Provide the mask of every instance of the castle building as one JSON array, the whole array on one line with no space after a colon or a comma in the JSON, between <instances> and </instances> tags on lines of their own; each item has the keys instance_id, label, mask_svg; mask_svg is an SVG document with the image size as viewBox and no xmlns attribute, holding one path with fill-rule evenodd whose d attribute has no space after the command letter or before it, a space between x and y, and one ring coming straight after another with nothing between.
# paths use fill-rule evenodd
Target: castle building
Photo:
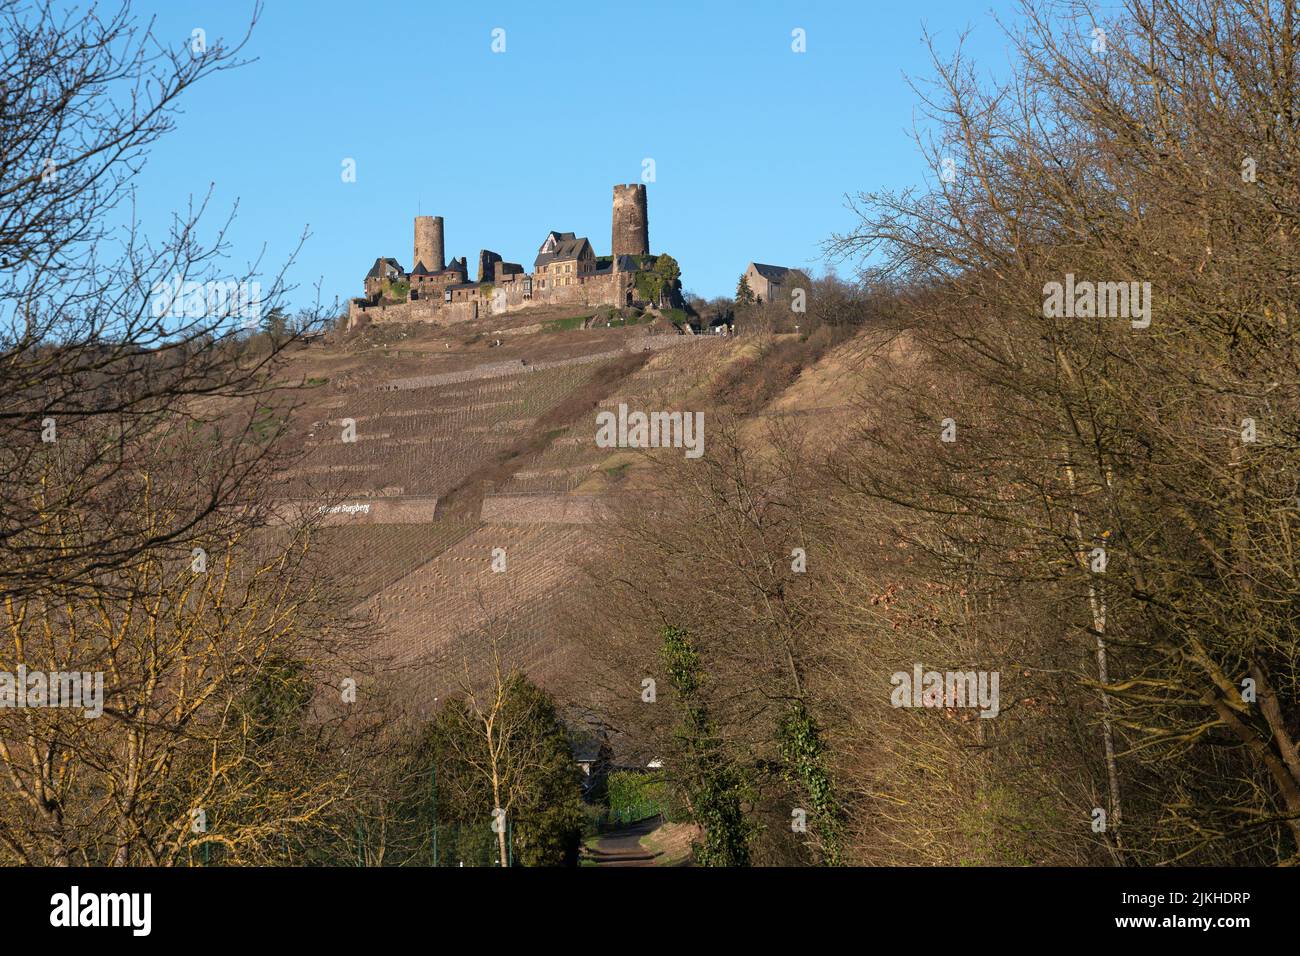
<instances>
[{"instance_id":1,"label":"castle building","mask_svg":"<svg viewBox=\"0 0 1300 956\"><path fill-rule=\"evenodd\" d=\"M374 264L366 275L364 281L364 286L367 297L378 297L385 283L400 281L405 274L400 264L395 259L382 257L376 259Z\"/></svg>"},{"instance_id":2,"label":"castle building","mask_svg":"<svg viewBox=\"0 0 1300 956\"><path fill-rule=\"evenodd\" d=\"M612 255L598 258L589 240L572 232L548 231L528 273L520 263L505 262L499 253L485 249L479 252L477 281L471 281L466 257L445 261L444 219L439 216L416 216L414 223L413 264L408 274L394 258L378 257L364 280L365 298L352 300L349 312L349 327L364 321L414 321L453 322L545 304L630 306L638 303L636 273L652 269L656 257L649 255L646 189L644 184L615 185L612 210Z\"/></svg>"},{"instance_id":3,"label":"castle building","mask_svg":"<svg viewBox=\"0 0 1300 956\"><path fill-rule=\"evenodd\" d=\"M540 248L534 263L534 283L542 290L573 285L579 283L585 275L595 272L596 258L589 241L584 237L578 239L572 231L563 233L552 231L547 236Z\"/></svg>"},{"instance_id":4,"label":"castle building","mask_svg":"<svg viewBox=\"0 0 1300 956\"><path fill-rule=\"evenodd\" d=\"M744 273L744 280L757 301L761 303L770 303L784 295L783 290L793 282L808 283L805 274L797 269L751 262Z\"/></svg>"}]
</instances>

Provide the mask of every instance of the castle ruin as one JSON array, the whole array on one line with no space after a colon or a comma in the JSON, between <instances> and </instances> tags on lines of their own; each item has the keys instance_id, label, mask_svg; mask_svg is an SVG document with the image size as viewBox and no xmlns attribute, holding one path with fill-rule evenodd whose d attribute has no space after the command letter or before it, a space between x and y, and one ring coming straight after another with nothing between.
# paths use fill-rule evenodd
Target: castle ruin
<instances>
[{"instance_id":1,"label":"castle ruin","mask_svg":"<svg viewBox=\"0 0 1300 956\"><path fill-rule=\"evenodd\" d=\"M443 216L415 216L413 260L409 273L392 257L377 258L364 280L364 297L350 301L348 328L367 321L409 322L422 321L443 323L470 320L485 314L497 314L544 304L623 307L649 304L638 300L636 274L653 268L656 257L649 255L646 185L630 184L613 187L611 256L597 256L588 239L571 232L548 231L529 271L522 264L507 262L494 250L479 250L477 280L470 278L467 256L446 261Z\"/></svg>"}]
</instances>

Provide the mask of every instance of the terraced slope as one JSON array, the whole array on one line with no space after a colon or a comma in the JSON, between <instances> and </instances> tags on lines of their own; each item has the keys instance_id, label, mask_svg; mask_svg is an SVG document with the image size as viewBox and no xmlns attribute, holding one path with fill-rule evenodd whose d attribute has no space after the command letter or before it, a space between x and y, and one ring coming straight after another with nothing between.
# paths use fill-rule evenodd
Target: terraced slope
<instances>
[{"instance_id":1,"label":"terraced slope","mask_svg":"<svg viewBox=\"0 0 1300 956\"><path fill-rule=\"evenodd\" d=\"M534 372L520 371L508 376L490 376L428 387L353 391L321 403L318 408L324 417L314 422L306 438L308 460L284 475L286 495L293 497L330 493L364 496L382 493L436 495L447 493L499 449L510 446L539 418L588 380L595 364L586 361ZM355 421L355 442L343 441L344 418Z\"/></svg>"},{"instance_id":2,"label":"terraced slope","mask_svg":"<svg viewBox=\"0 0 1300 956\"><path fill-rule=\"evenodd\" d=\"M319 546L339 575L347 597L358 605L394 584L474 532L478 526L448 521L438 521L422 524L337 526L322 529L318 534Z\"/></svg>"},{"instance_id":3,"label":"terraced slope","mask_svg":"<svg viewBox=\"0 0 1300 956\"><path fill-rule=\"evenodd\" d=\"M413 676L412 689L434 695L456 687L466 672L476 674L490 659L493 640L512 662L525 662L530 670L539 670L558 649L549 643L551 616L558 599L579 576L580 558L587 546L587 531L578 526L538 525L530 526L484 526L460 540L434 558L378 591L365 603L365 610L373 612L386 635L376 651ZM500 558L503 550L505 571L493 570L494 561Z\"/></svg>"},{"instance_id":4,"label":"terraced slope","mask_svg":"<svg viewBox=\"0 0 1300 956\"><path fill-rule=\"evenodd\" d=\"M614 409L621 403L638 410L687 410L692 394L704 385L716 371L734 358L740 347L733 341L712 337L701 337L661 351L643 367L624 380L614 392L598 404L600 409ZM632 456L600 448L595 443L594 410L591 416L573 424L552 440L544 452L530 460L499 489L502 494L568 493L604 491L620 471L620 461Z\"/></svg>"},{"instance_id":5,"label":"terraced slope","mask_svg":"<svg viewBox=\"0 0 1300 956\"><path fill-rule=\"evenodd\" d=\"M598 511L584 507L619 489L621 451L596 448L594 414L600 408L678 409L743 348L738 342L710 338L581 331L547 334L521 328L501 347L483 348L480 329L457 330L458 339L437 337L448 330L383 333L402 342L401 356L345 350L311 352L312 369L329 384L312 392L300 418L306 457L282 477L285 498L401 501L411 496L438 496L438 518L415 524L364 523L344 516L320 533L321 554L359 614L374 617L383 635L373 653L391 664L416 710L459 685L488 662L494 641L510 661L544 680L548 668L563 666L565 649L556 645L552 615L580 582L581 561L600 531ZM470 510L450 506L444 517L444 501L460 500L468 484L485 486L469 498ZM344 418L355 421L355 442L341 441ZM504 550L505 571L493 570L494 549ZM368 521L385 511L375 506Z\"/></svg>"}]
</instances>

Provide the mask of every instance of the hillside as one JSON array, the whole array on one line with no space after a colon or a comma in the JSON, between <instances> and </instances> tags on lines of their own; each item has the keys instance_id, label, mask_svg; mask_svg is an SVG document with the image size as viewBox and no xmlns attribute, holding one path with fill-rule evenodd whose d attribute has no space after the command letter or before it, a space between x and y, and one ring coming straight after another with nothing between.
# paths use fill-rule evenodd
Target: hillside
<instances>
[{"instance_id":1,"label":"hillside","mask_svg":"<svg viewBox=\"0 0 1300 956\"><path fill-rule=\"evenodd\" d=\"M679 334L668 324L585 329L571 316L551 314L441 328L415 325L375 327L304 347L294 357L291 373L310 383L293 423L305 450L301 460L280 475L284 497L326 503L323 555L358 614L371 615L383 631L376 653L402 671L411 710L421 712L483 659L488 635L502 635L510 655L543 682L566 665L567 653L551 624L559 602L581 587L580 563L601 539L603 515L636 501L650 457L665 452L596 447L595 414L604 409L712 410L728 373L749 375L748 365L782 336L751 340ZM823 422L826 433L849 412L853 391L845 383L872 349L856 339L833 349L760 407L728 407L751 416L749 429L761 446L761 426L773 417ZM355 442L342 441L344 419L355 421ZM505 549L505 571L493 571L495 549Z\"/></svg>"},{"instance_id":2,"label":"hillside","mask_svg":"<svg viewBox=\"0 0 1300 956\"><path fill-rule=\"evenodd\" d=\"M645 451L596 447L594 417L601 408L696 409L708 401L707 385L747 350L743 340L687 335L641 326L583 329L563 314L463 324L452 329L423 326L380 326L303 347L292 357L291 376L307 382L291 425L304 450L302 458L279 475L278 491L286 498L328 506L320 536L321 556L358 614L371 615L383 632L375 653L399 668L411 687L409 707L420 713L461 678L466 661L478 662L486 634L505 633L509 652L542 681L563 661L565 650L551 639L550 619L559 598L572 592L582 557L600 537L601 514L636 494L636 474ZM505 549L505 571L493 571L494 549ZM355 441L342 440L345 419L355 421Z\"/></svg>"}]
</instances>

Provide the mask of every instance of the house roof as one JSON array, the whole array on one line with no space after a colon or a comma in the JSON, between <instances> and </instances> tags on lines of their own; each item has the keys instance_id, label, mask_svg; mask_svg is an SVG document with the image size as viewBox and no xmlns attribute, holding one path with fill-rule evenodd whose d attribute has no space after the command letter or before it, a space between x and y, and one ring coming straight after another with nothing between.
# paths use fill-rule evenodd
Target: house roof
<instances>
[{"instance_id":1,"label":"house roof","mask_svg":"<svg viewBox=\"0 0 1300 956\"><path fill-rule=\"evenodd\" d=\"M580 722L579 726L569 728L569 742L576 761L580 763L596 762L603 758L609 758L610 752L607 731L603 725L588 720Z\"/></svg>"},{"instance_id":2,"label":"house roof","mask_svg":"<svg viewBox=\"0 0 1300 956\"><path fill-rule=\"evenodd\" d=\"M427 275L431 274L428 269L424 266L423 262L419 261L412 270L410 274L413 275Z\"/></svg>"},{"instance_id":3,"label":"house roof","mask_svg":"<svg viewBox=\"0 0 1300 956\"><path fill-rule=\"evenodd\" d=\"M750 263L756 272L761 276L769 281L779 283L783 281L793 270L785 267L756 263Z\"/></svg>"},{"instance_id":4,"label":"house roof","mask_svg":"<svg viewBox=\"0 0 1300 956\"><path fill-rule=\"evenodd\" d=\"M586 237L577 237L572 233L559 233L551 232L541 248L546 248L552 237L556 238L551 252L539 252L534 264L536 268L554 261L559 261L579 258L585 248L590 251L590 243Z\"/></svg>"},{"instance_id":5,"label":"house roof","mask_svg":"<svg viewBox=\"0 0 1300 956\"><path fill-rule=\"evenodd\" d=\"M607 746L604 741L587 739L572 741L572 749L576 761L580 763L595 763L603 756L602 752Z\"/></svg>"},{"instance_id":6,"label":"house roof","mask_svg":"<svg viewBox=\"0 0 1300 956\"><path fill-rule=\"evenodd\" d=\"M373 265L365 278L380 278L384 273L383 265L387 264L396 270L404 275L404 271L400 264L394 258L388 257L381 257L376 259Z\"/></svg>"}]
</instances>

